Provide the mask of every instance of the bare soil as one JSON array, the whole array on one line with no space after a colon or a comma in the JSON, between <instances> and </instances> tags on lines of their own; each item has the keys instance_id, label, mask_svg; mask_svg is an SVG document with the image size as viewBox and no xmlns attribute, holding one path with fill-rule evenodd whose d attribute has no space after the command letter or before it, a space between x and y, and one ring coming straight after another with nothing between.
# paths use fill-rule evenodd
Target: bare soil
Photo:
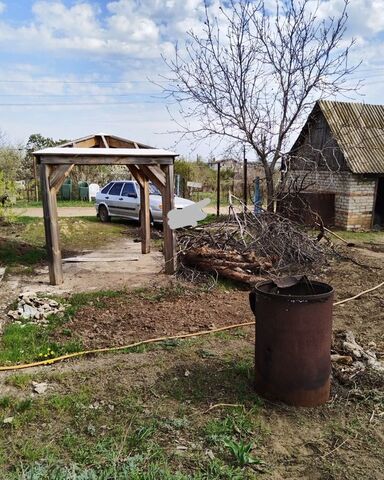
<instances>
[{"instance_id":1,"label":"bare soil","mask_svg":"<svg viewBox=\"0 0 384 480\"><path fill-rule=\"evenodd\" d=\"M76 314L65 326L73 332L73 338L80 340L86 348L99 348L111 346L124 345L140 340L183 333L192 333L203 330L209 330L225 326L253 321L254 317L250 311L247 292L234 290L216 290L210 293L205 293L190 289L182 289L178 295L168 295L156 300L157 295L162 295L162 290L154 286L142 296L129 294L125 296L116 298L110 298L103 300L103 308L91 305L81 308Z\"/></svg>"},{"instance_id":2,"label":"bare soil","mask_svg":"<svg viewBox=\"0 0 384 480\"><path fill-rule=\"evenodd\" d=\"M331 400L317 409L297 409L257 399L253 385L254 327L247 328L224 335L215 334L174 345L167 349L160 345L142 353L97 356L28 371L33 379L49 383L46 404L21 426L3 433L5 463L12 463L14 454L18 461L30 461L23 449L27 438L35 445L45 444L48 438L56 438L58 457L66 461L76 457L76 452L89 442L89 450L109 430L121 425L126 431L119 445L125 445L131 423L141 426L147 421L157 422L152 440L163 449L173 472L182 471L191 476L207 459L207 448L219 460L231 464L222 444L210 441L207 432L214 421L218 428L233 421L235 426L232 434L246 442L252 441L255 453L267 466L262 478L270 480L295 479L341 480L384 479L384 423L383 384L366 384L356 377L348 386L333 379ZM246 291L232 288L218 288L207 292L192 286L175 284L171 289L160 287L158 271L153 270L146 276L148 288L134 292L123 282L115 284L127 288L126 294L98 302L94 300L81 308L65 326L88 348L123 345L147 338L193 332L253 320ZM329 260L329 264L315 270L308 276L330 283L335 288L335 301L345 299L384 281L384 253L370 249L339 247L340 256ZM373 341L379 358L384 357L384 292L383 288L334 308L333 326L335 331L348 329L354 333L358 342L365 348ZM49 405L50 395L63 396L75 395L87 391L89 405L102 404L95 414L93 407L84 408L82 400L78 411L61 413ZM12 373L0 374L0 389L7 395L20 395L20 389L8 383ZM209 409L216 404L234 404L243 406L245 415L252 425L243 427L231 406ZM71 451L64 441L69 430L82 442ZM260 478L248 468L244 470L244 479ZM108 285L105 272L99 271L100 285ZM96 430L96 436L86 433L90 423ZM33 457L41 462L48 453L44 452ZM113 412L102 405L114 404ZM29 398L29 390L23 390L24 397ZM152 450L143 450L150 458ZM114 448L113 442L108 445L108 451ZM181 445L187 450L176 450ZM233 477L223 475L220 479Z\"/></svg>"},{"instance_id":3,"label":"bare soil","mask_svg":"<svg viewBox=\"0 0 384 480\"><path fill-rule=\"evenodd\" d=\"M215 289L208 293L191 287L181 287L178 295L163 294L160 287L152 284L149 290L141 296L129 294L116 298L103 299L103 309L93 305L88 305L80 309L75 316L66 326L71 329L75 338L81 340L86 347L93 348L127 344L136 341L161 336L195 332L254 320L249 306L248 291ZM357 265L348 259L334 259L313 276L332 285L335 291L335 301L347 298L376 285L384 280L384 254L379 258L372 258L369 251L365 252L360 249L348 249L342 253L365 266ZM383 290L377 290L360 298L334 308L334 330L352 330L359 341L366 345L373 340L377 345L377 349L384 352L384 308Z\"/></svg>"}]
</instances>

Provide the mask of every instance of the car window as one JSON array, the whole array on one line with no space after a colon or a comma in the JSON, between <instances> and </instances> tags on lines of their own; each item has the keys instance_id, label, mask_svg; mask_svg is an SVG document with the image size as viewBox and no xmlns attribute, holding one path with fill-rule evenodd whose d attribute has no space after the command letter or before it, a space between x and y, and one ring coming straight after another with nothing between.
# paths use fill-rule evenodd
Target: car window
<instances>
[{"instance_id":1,"label":"car window","mask_svg":"<svg viewBox=\"0 0 384 480\"><path fill-rule=\"evenodd\" d=\"M122 192L121 196L136 196L137 194L134 186L133 183L125 183Z\"/></svg>"},{"instance_id":2,"label":"car window","mask_svg":"<svg viewBox=\"0 0 384 480\"><path fill-rule=\"evenodd\" d=\"M101 191L102 194L107 194L109 190L113 184L113 182L111 182L105 186Z\"/></svg>"},{"instance_id":3,"label":"car window","mask_svg":"<svg viewBox=\"0 0 384 480\"><path fill-rule=\"evenodd\" d=\"M161 193L158 189L154 184L150 183L149 186L149 194L152 195L161 195Z\"/></svg>"},{"instance_id":4,"label":"car window","mask_svg":"<svg viewBox=\"0 0 384 480\"><path fill-rule=\"evenodd\" d=\"M109 192L110 195L120 195L121 190L123 183L124 182L116 182L114 184Z\"/></svg>"}]
</instances>

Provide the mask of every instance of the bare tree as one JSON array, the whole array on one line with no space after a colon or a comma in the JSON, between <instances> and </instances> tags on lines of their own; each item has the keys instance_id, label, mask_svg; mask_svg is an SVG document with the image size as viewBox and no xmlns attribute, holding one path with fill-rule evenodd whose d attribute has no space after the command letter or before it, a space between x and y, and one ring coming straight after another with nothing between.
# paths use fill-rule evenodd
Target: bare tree
<instances>
[{"instance_id":1,"label":"bare tree","mask_svg":"<svg viewBox=\"0 0 384 480\"><path fill-rule=\"evenodd\" d=\"M213 19L206 6L204 23L201 35L190 31L185 47L181 50L176 47L173 59L164 59L170 70L169 83L165 90L168 95L177 101L184 122L179 124L184 132L199 138L213 136L247 144L253 149L265 172L268 208L272 210L276 192L274 172L283 158L289 143L316 99L331 97L339 93L355 90L358 86L348 87L347 76L357 68L348 64L348 56L354 40L345 45L344 36L346 32L348 0L344 0L342 10L337 17L319 18L320 3L313 0L277 0L273 10L268 8L269 0L231 0L229 6L222 7L218 16ZM189 122L197 119L198 128L191 128Z\"/></svg>"}]
</instances>

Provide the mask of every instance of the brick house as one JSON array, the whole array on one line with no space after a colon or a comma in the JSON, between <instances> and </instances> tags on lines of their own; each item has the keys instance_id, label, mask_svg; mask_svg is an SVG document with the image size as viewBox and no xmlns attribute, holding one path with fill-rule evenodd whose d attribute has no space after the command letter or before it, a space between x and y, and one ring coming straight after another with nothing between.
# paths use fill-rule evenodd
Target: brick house
<instances>
[{"instance_id":1,"label":"brick house","mask_svg":"<svg viewBox=\"0 0 384 480\"><path fill-rule=\"evenodd\" d=\"M333 210L334 225L348 230L361 229L369 229L375 226L384 227L384 106L332 101L317 101L314 107L292 148L287 160L287 177L302 179L307 197L321 197L322 193Z\"/></svg>"}]
</instances>

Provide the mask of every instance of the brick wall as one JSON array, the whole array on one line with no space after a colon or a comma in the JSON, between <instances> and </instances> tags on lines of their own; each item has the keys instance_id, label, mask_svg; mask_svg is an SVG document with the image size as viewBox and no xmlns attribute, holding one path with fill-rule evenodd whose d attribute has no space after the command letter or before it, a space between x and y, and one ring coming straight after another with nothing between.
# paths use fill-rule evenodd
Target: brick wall
<instances>
[{"instance_id":1,"label":"brick wall","mask_svg":"<svg viewBox=\"0 0 384 480\"><path fill-rule=\"evenodd\" d=\"M374 207L376 179L365 178L361 175L356 175L349 172L309 171L290 171L288 175L301 178L305 175L304 185L308 186L306 191L311 192L326 192L335 194L335 222L336 226L349 230L370 229Z\"/></svg>"}]
</instances>

